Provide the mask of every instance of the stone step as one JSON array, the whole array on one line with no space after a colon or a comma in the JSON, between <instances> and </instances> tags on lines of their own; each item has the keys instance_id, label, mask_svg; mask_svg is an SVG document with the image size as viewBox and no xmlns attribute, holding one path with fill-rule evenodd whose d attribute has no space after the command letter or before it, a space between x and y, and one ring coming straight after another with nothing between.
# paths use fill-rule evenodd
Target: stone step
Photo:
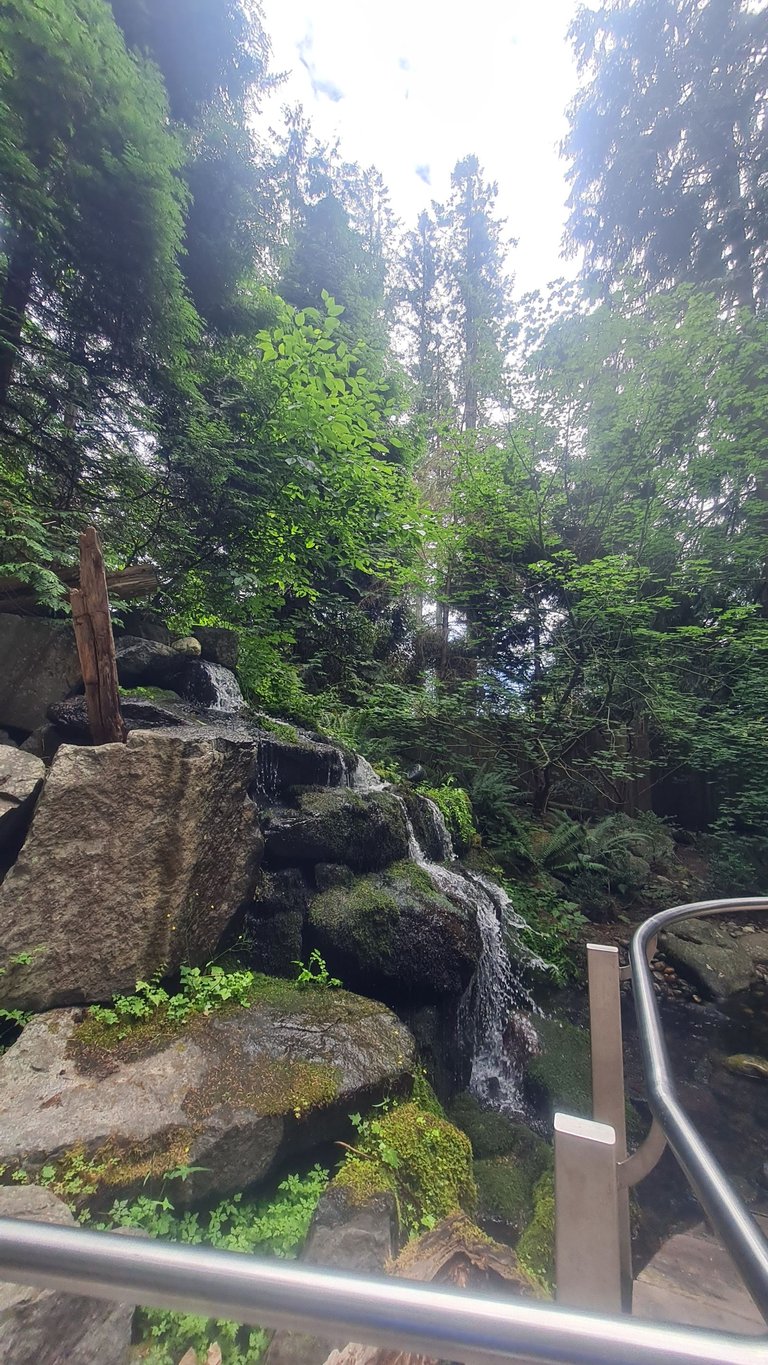
<instances>
[{"instance_id":1,"label":"stone step","mask_svg":"<svg viewBox=\"0 0 768 1365\"><path fill-rule=\"evenodd\" d=\"M635 1280L633 1298L633 1315L640 1318L744 1335L768 1335L766 1324L745 1288L730 1256L703 1223L691 1230L671 1237L659 1250ZM768 1217L760 1215L756 1220L768 1236Z\"/></svg>"}]
</instances>

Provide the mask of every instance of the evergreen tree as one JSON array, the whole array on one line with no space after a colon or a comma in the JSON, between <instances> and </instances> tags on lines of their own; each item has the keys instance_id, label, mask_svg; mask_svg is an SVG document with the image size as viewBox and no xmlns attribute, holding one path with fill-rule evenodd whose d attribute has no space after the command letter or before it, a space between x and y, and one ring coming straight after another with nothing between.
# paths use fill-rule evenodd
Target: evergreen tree
<instances>
[{"instance_id":1,"label":"evergreen tree","mask_svg":"<svg viewBox=\"0 0 768 1365\"><path fill-rule=\"evenodd\" d=\"M768 207L764 187L768 163L768 144L765 133L768 95L768 50L765 6L742 0L609 0L596 9L581 8L571 30L581 72L588 78L574 101L565 151L572 161L569 236L572 245L584 251L585 267L608 289L616 276L627 269L653 288L686 281L715 286L726 301L751 309L768 299Z\"/></svg>"}]
</instances>

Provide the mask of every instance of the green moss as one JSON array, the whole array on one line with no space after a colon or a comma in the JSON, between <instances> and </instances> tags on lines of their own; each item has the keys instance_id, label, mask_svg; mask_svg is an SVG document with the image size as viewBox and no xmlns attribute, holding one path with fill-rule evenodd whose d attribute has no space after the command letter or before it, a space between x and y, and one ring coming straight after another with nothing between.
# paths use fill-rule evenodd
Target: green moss
<instances>
[{"instance_id":1,"label":"green moss","mask_svg":"<svg viewBox=\"0 0 768 1365\"><path fill-rule=\"evenodd\" d=\"M521 1236L516 1249L520 1264L536 1285L548 1293L552 1292L554 1275L555 1219L554 1174L548 1171L540 1178L533 1191L534 1216Z\"/></svg>"},{"instance_id":2,"label":"green moss","mask_svg":"<svg viewBox=\"0 0 768 1365\"><path fill-rule=\"evenodd\" d=\"M433 1089L423 1069L419 1066L415 1071L413 1079L412 1100L424 1111L444 1119L448 1116Z\"/></svg>"},{"instance_id":3,"label":"green moss","mask_svg":"<svg viewBox=\"0 0 768 1365\"><path fill-rule=\"evenodd\" d=\"M591 1050L588 1032L565 1021L537 1018L536 1029L542 1048L541 1053L528 1062L527 1076L537 1090L547 1098L550 1118L559 1111L587 1118L592 1118ZM637 1112L628 1101L626 1107L627 1136L634 1141L640 1141L645 1131Z\"/></svg>"},{"instance_id":4,"label":"green moss","mask_svg":"<svg viewBox=\"0 0 768 1365\"><path fill-rule=\"evenodd\" d=\"M474 1210L477 1192L472 1173L471 1147L466 1136L446 1120L410 1101L395 1107L381 1117L375 1117L362 1126L358 1154L351 1153L336 1177L336 1182L353 1190L360 1197L386 1189L396 1192L402 1226L409 1234L431 1225L458 1209Z\"/></svg>"},{"instance_id":5,"label":"green moss","mask_svg":"<svg viewBox=\"0 0 768 1365\"><path fill-rule=\"evenodd\" d=\"M169 1020L166 1007L161 1007L151 1017L134 1023L125 1037L120 1038L115 1027L87 1014L74 1031L67 1049L67 1055L75 1059L81 1070L92 1070L111 1060L124 1062L151 1055L177 1036L193 1037L207 1030L207 1016L202 1014L192 1015L184 1022ZM235 1003L217 1008L217 1016L227 1016L240 1009L260 1004L282 1012L307 1015L314 1019L326 1019L330 1022L354 1021L370 1017L380 1012L381 1007L377 1002L343 991L299 990L295 981L255 974L247 1007Z\"/></svg>"},{"instance_id":6,"label":"green moss","mask_svg":"<svg viewBox=\"0 0 768 1365\"><path fill-rule=\"evenodd\" d=\"M355 953L367 970L379 969L389 962L393 949L394 933L399 922L401 912L391 891L373 877L360 877L355 880L351 887L332 887L314 899L310 909L309 923L321 933L329 936L333 942L343 944L352 939L355 945Z\"/></svg>"},{"instance_id":7,"label":"green moss","mask_svg":"<svg viewBox=\"0 0 768 1365\"><path fill-rule=\"evenodd\" d=\"M141 686L133 688L119 688L119 697L129 700L133 699L148 700L156 702L180 702L182 699L178 693L172 690L151 686Z\"/></svg>"},{"instance_id":8,"label":"green moss","mask_svg":"<svg viewBox=\"0 0 768 1365\"><path fill-rule=\"evenodd\" d=\"M475 1162L474 1174L478 1190L478 1216L484 1221L505 1224L510 1233L520 1233L531 1219L533 1212L533 1193L534 1183L529 1172L524 1165L509 1157L499 1157Z\"/></svg>"},{"instance_id":9,"label":"green moss","mask_svg":"<svg viewBox=\"0 0 768 1365\"><path fill-rule=\"evenodd\" d=\"M297 1119L305 1117L309 1112L326 1107L338 1097L340 1074L338 1068L326 1063L282 1058L274 1059L259 1055L253 1056L233 1049L226 1057L206 1073L204 1086L186 1098L183 1109L193 1121L205 1119L220 1105L255 1109L262 1116L281 1116L292 1112Z\"/></svg>"},{"instance_id":10,"label":"green moss","mask_svg":"<svg viewBox=\"0 0 768 1365\"><path fill-rule=\"evenodd\" d=\"M299 746L309 747L308 742L302 740L295 726L289 723L278 721L261 713L257 714L257 722L259 729L272 734L286 743Z\"/></svg>"},{"instance_id":11,"label":"green moss","mask_svg":"<svg viewBox=\"0 0 768 1365\"><path fill-rule=\"evenodd\" d=\"M582 1117L591 1117L592 1099L590 1048L588 1032L569 1023L537 1018L536 1029L542 1048L541 1053L528 1061L527 1076L546 1095L552 1113L561 1110Z\"/></svg>"},{"instance_id":12,"label":"green moss","mask_svg":"<svg viewBox=\"0 0 768 1365\"><path fill-rule=\"evenodd\" d=\"M470 1093L463 1093L452 1100L448 1110L448 1118L470 1137L475 1158L481 1160L512 1153L524 1159L535 1150L549 1151L548 1145L525 1125L515 1123L498 1112L482 1107Z\"/></svg>"}]
</instances>

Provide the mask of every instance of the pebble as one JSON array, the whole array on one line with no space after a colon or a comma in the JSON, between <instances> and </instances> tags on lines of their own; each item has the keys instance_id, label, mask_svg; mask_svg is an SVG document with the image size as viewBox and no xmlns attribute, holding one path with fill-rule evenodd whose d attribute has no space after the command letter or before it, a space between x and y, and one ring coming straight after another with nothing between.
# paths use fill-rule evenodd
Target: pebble
<instances>
[{"instance_id":1,"label":"pebble","mask_svg":"<svg viewBox=\"0 0 768 1365\"><path fill-rule=\"evenodd\" d=\"M702 1002L702 998L696 994L692 994L692 999L694 1003L701 1004Z\"/></svg>"}]
</instances>

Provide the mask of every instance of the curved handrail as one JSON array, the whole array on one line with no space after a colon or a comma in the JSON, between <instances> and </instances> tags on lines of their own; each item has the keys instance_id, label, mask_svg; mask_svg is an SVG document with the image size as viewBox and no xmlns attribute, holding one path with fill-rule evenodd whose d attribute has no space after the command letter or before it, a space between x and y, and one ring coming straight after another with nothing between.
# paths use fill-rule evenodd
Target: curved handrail
<instances>
[{"instance_id":1,"label":"curved handrail","mask_svg":"<svg viewBox=\"0 0 768 1365\"><path fill-rule=\"evenodd\" d=\"M696 916L768 910L768 897L708 901L673 907L646 920L634 934L630 948L633 987L649 1102L653 1114L663 1129L671 1148L712 1224L734 1261L757 1307L768 1323L768 1242L743 1203L731 1186L725 1173L682 1108L676 1094L647 955L649 941L674 922Z\"/></svg>"}]
</instances>

